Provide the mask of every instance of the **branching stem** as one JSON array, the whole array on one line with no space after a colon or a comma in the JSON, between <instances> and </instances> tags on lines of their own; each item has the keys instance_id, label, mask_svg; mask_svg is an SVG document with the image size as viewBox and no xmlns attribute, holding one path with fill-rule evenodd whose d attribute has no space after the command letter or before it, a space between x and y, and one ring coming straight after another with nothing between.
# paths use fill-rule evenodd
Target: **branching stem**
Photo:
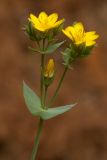
<instances>
[{"instance_id":1,"label":"branching stem","mask_svg":"<svg viewBox=\"0 0 107 160\"><path fill-rule=\"evenodd\" d=\"M52 106L52 105L55 100L57 96L62 83L64 79L66 73L68 69L68 66L66 66L60 80L56 89L52 98L51 99L50 104L49 102L49 107Z\"/></svg>"}]
</instances>

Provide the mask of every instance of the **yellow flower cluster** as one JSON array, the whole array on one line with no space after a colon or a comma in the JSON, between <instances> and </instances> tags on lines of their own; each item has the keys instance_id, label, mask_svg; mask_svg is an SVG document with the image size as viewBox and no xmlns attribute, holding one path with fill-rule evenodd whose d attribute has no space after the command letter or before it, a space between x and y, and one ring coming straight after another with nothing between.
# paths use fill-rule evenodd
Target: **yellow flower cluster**
<instances>
[{"instance_id":1,"label":"yellow flower cluster","mask_svg":"<svg viewBox=\"0 0 107 160\"><path fill-rule=\"evenodd\" d=\"M95 40L99 37L98 33L97 35L95 31L85 32L84 29L83 24L81 22L77 22L79 23L76 23L72 26L68 26L68 27L64 29L66 30L62 30L64 34L72 40L72 42L76 44L77 46L81 44L85 44L86 47L91 46L96 44Z\"/></svg>"},{"instance_id":2,"label":"yellow flower cluster","mask_svg":"<svg viewBox=\"0 0 107 160\"><path fill-rule=\"evenodd\" d=\"M95 31L85 32L83 24L80 22L78 22L71 26L68 26L68 27L62 30L64 34L72 40L72 42L76 44L77 46L81 44L85 44L85 46L91 46L96 44L96 41L95 41L99 36ZM45 12L41 12L37 18L35 15L31 14L30 13L30 17L27 19L31 22L35 29L36 29L42 32L45 32L49 30L57 27L63 23L64 21L64 19L57 21L58 19L58 14L56 13L51 14L48 16Z\"/></svg>"},{"instance_id":3,"label":"yellow flower cluster","mask_svg":"<svg viewBox=\"0 0 107 160\"><path fill-rule=\"evenodd\" d=\"M45 68L44 75L44 77L48 78L52 78L54 75L55 70L54 67L55 69L54 60L52 59L50 59L47 64Z\"/></svg>"},{"instance_id":4,"label":"yellow flower cluster","mask_svg":"<svg viewBox=\"0 0 107 160\"><path fill-rule=\"evenodd\" d=\"M45 32L50 29L57 27L64 22L64 19L63 19L59 21L57 21L58 19L58 14L56 13L54 13L48 16L45 12L41 12L38 17L34 16L36 15L30 14L30 18L27 19L31 22L32 22L32 23L34 27L35 28L40 31L43 32Z\"/></svg>"}]
</instances>

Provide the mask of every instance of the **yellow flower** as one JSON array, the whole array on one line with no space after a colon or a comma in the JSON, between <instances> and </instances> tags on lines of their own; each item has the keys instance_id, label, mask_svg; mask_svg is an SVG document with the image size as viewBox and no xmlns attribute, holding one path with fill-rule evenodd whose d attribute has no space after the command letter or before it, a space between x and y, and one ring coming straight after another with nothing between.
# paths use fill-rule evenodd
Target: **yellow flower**
<instances>
[{"instance_id":1,"label":"yellow flower","mask_svg":"<svg viewBox=\"0 0 107 160\"><path fill-rule=\"evenodd\" d=\"M95 31L86 32L84 31L84 27L82 23L80 22L75 23L73 26L68 26L68 27L64 29L66 30L62 30L64 34L72 40L72 42L74 42L77 46L84 43L86 47L87 45L87 47L90 46L95 45L96 43L95 39L96 40L99 36Z\"/></svg>"},{"instance_id":2,"label":"yellow flower","mask_svg":"<svg viewBox=\"0 0 107 160\"><path fill-rule=\"evenodd\" d=\"M47 64L45 68L44 75L44 77L48 78L52 78L54 75L55 70L53 69L55 68L54 61L53 59L50 59Z\"/></svg>"},{"instance_id":3,"label":"yellow flower","mask_svg":"<svg viewBox=\"0 0 107 160\"><path fill-rule=\"evenodd\" d=\"M50 29L57 27L64 22L64 19L63 19L59 21L57 21L58 19L58 14L56 13L54 13L48 16L45 12L41 12L38 17L34 16L36 15L30 14L30 18L27 19L33 24L33 25L36 29L42 32L44 32Z\"/></svg>"}]
</instances>

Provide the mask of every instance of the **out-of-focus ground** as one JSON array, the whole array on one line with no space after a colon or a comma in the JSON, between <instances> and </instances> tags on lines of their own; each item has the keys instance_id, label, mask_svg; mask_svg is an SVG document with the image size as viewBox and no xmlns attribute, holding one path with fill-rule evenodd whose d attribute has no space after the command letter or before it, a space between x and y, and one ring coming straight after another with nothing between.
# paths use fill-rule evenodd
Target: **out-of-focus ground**
<instances>
[{"instance_id":1,"label":"out-of-focus ground","mask_svg":"<svg viewBox=\"0 0 107 160\"><path fill-rule=\"evenodd\" d=\"M30 12L37 14L43 10L49 13L58 12L60 16L60 18L65 17L66 21L66 25L71 24L75 21L82 21L85 25L86 30L95 30L100 34L100 38L98 41L98 45L90 56L84 59L78 60L73 64L74 71L69 71L66 77L59 95L55 104L56 106L60 105L69 104L73 102L78 102L78 105L69 112L63 115L46 122L44 128L41 140L38 156L38 160L107 160L107 1L105 0L56 0L17 0L19 1L11 0L0 0L0 160L29 160L37 127L38 118L32 117L28 111L25 105L22 93L22 84L23 78L39 95L39 56L30 54L27 47L33 43L24 35L22 28L26 22ZM50 94L51 96L64 67L63 67L60 53L59 52L54 55L56 59L56 66L58 69L55 83L50 90ZM63 40L66 36L62 36Z\"/></svg>"}]
</instances>

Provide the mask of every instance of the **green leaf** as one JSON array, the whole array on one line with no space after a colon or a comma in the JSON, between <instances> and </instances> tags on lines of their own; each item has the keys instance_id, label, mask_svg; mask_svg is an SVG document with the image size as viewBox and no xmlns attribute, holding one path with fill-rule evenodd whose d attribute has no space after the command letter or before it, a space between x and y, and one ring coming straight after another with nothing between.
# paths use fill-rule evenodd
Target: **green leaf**
<instances>
[{"instance_id":1,"label":"green leaf","mask_svg":"<svg viewBox=\"0 0 107 160\"><path fill-rule=\"evenodd\" d=\"M46 54L52 53L64 43L66 41L61 41L63 42L56 43L49 46L48 47L44 52Z\"/></svg>"},{"instance_id":2,"label":"green leaf","mask_svg":"<svg viewBox=\"0 0 107 160\"><path fill-rule=\"evenodd\" d=\"M34 115L39 115L39 112L40 114L42 107L41 109L41 104L40 99L34 92L33 90L29 88L27 84L24 82L23 83L23 93L25 101L26 104L29 111Z\"/></svg>"},{"instance_id":3,"label":"green leaf","mask_svg":"<svg viewBox=\"0 0 107 160\"><path fill-rule=\"evenodd\" d=\"M77 104L70 104L72 105L68 105L60 107L54 108L50 108L46 110L47 109L42 109L41 114L40 112L40 117L45 120L47 120L54 117L64 113L68 111Z\"/></svg>"},{"instance_id":4,"label":"green leaf","mask_svg":"<svg viewBox=\"0 0 107 160\"><path fill-rule=\"evenodd\" d=\"M40 98L35 94L33 90L29 88L27 84L24 82L23 83L23 93L25 101L26 104L28 109L32 114L36 116L40 116L43 120L47 120L59 115L64 113L68 111L77 104L73 104L60 107L54 108L43 109L41 106Z\"/></svg>"},{"instance_id":5,"label":"green leaf","mask_svg":"<svg viewBox=\"0 0 107 160\"><path fill-rule=\"evenodd\" d=\"M29 46L28 48L30 51L34 53L34 52L39 53L40 53L40 51L36 49Z\"/></svg>"}]
</instances>

